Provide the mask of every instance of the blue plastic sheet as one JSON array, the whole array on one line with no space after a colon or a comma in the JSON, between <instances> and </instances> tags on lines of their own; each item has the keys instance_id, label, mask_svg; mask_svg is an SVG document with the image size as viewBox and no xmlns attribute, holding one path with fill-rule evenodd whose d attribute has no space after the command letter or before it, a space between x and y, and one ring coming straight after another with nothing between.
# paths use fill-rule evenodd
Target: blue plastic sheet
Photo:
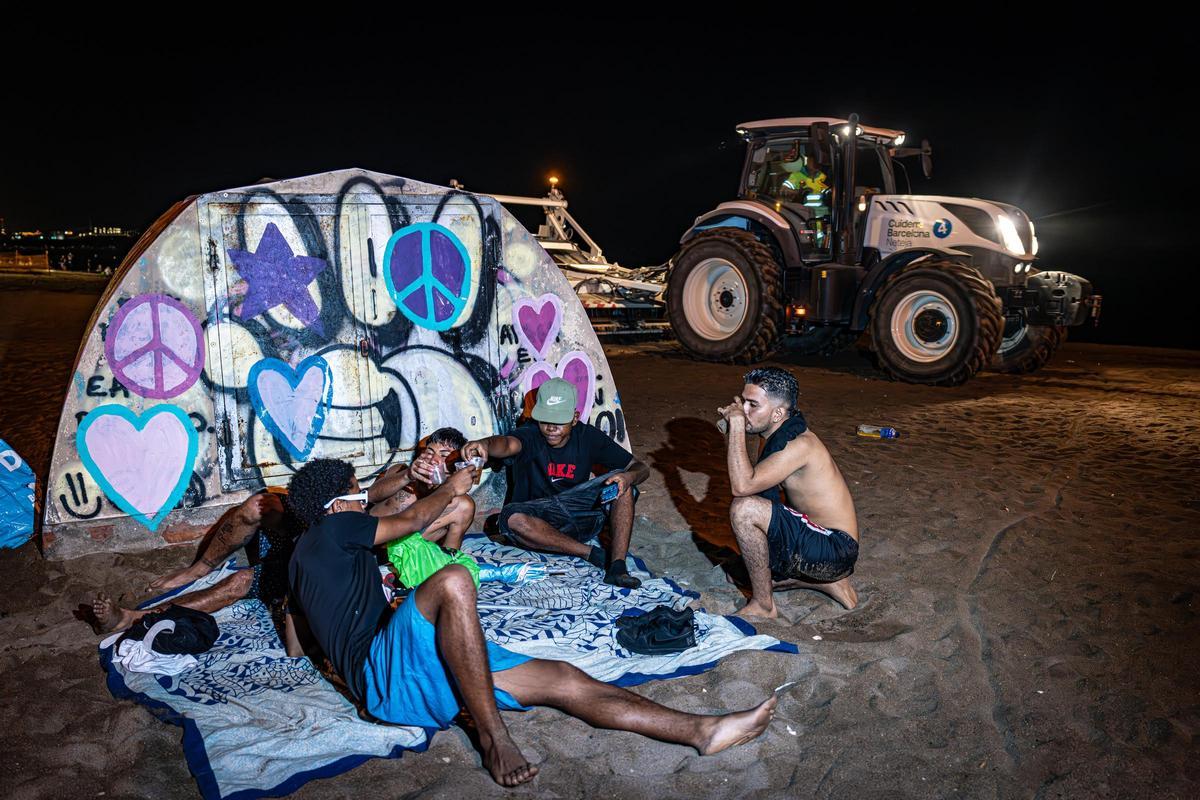
<instances>
[{"instance_id":1,"label":"blue plastic sheet","mask_svg":"<svg viewBox=\"0 0 1200 800\"><path fill-rule=\"evenodd\" d=\"M34 528L34 512L35 478L33 471L15 451L4 441L0 439L0 547L18 548L31 538Z\"/></svg>"}]
</instances>

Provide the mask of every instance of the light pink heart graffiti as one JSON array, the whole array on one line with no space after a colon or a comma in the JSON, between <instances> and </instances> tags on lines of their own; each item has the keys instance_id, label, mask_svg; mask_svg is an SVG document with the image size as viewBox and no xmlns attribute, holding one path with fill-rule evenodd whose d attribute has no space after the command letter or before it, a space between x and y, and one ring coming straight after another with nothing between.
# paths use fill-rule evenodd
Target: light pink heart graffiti
<instances>
[{"instance_id":1,"label":"light pink heart graffiti","mask_svg":"<svg viewBox=\"0 0 1200 800\"><path fill-rule=\"evenodd\" d=\"M85 444L90 458L98 471L101 484L121 498L129 509L149 520L174 503L175 496L190 473L189 452L194 456L195 448L189 445L189 432L181 418L182 414L159 413L152 416L139 430L126 415L108 414L98 418L86 429Z\"/></svg>"},{"instance_id":2,"label":"light pink heart graffiti","mask_svg":"<svg viewBox=\"0 0 1200 800\"><path fill-rule=\"evenodd\" d=\"M581 421L588 421L593 404L596 381L594 366L589 356L583 351L573 351L566 354L555 367L544 361L535 362L525 369L521 376L520 387L523 396L551 378L556 377L562 378L575 386L577 395L576 409L579 413Z\"/></svg>"},{"instance_id":3,"label":"light pink heart graffiti","mask_svg":"<svg viewBox=\"0 0 1200 800\"><path fill-rule=\"evenodd\" d=\"M575 386L577 393L577 402L576 409L580 415L580 420L589 421L595 392L596 378L594 364L584 351L573 351L568 353L557 363L557 375Z\"/></svg>"},{"instance_id":4,"label":"light pink heart graffiti","mask_svg":"<svg viewBox=\"0 0 1200 800\"><path fill-rule=\"evenodd\" d=\"M537 388L547 380L556 377L553 365L540 360L532 364L524 370L521 376L520 385L522 396Z\"/></svg>"},{"instance_id":5,"label":"light pink heart graffiti","mask_svg":"<svg viewBox=\"0 0 1200 800\"><path fill-rule=\"evenodd\" d=\"M546 360L550 349L561 327L563 316L563 308L561 300L554 293L548 293L536 298L520 298L513 305L513 319L519 341L540 361Z\"/></svg>"}]
</instances>

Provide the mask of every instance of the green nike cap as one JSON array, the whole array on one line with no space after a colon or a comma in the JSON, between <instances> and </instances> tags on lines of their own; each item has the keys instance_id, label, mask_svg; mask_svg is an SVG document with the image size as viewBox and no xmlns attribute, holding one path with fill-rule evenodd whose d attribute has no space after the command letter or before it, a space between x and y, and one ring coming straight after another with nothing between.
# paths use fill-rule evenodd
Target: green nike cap
<instances>
[{"instance_id":1,"label":"green nike cap","mask_svg":"<svg viewBox=\"0 0 1200 800\"><path fill-rule=\"evenodd\" d=\"M537 421L552 424L565 424L572 421L576 408L577 397L575 386L569 382L560 378L556 378L547 381L540 386L537 395L537 401L531 413L532 418Z\"/></svg>"}]
</instances>

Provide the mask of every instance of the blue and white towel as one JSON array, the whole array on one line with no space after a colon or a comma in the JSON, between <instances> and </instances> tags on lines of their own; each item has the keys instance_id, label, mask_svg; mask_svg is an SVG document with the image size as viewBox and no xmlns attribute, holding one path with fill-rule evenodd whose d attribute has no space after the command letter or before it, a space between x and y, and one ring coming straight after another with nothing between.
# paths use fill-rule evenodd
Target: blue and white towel
<instances>
[{"instance_id":1,"label":"blue and white towel","mask_svg":"<svg viewBox=\"0 0 1200 800\"><path fill-rule=\"evenodd\" d=\"M486 638L515 652L538 658L569 661L598 680L626 687L652 680L702 673L733 651L753 649L796 653L795 646L764 635L757 635L752 625L740 619L695 612L697 646L678 654L654 656L633 654L617 644L615 620L622 615L643 613L663 604L679 610L700 595L683 589L669 579L654 577L640 559L632 558L632 574L643 581L637 590L622 589L603 582L600 570L577 558L534 553L492 542L482 535L466 538L462 549L483 562L500 563L535 560L545 563L552 577L521 587L495 582L481 583L478 601L481 621Z\"/></svg>"},{"instance_id":2,"label":"blue and white towel","mask_svg":"<svg viewBox=\"0 0 1200 800\"><path fill-rule=\"evenodd\" d=\"M111 648L100 652L114 697L135 699L159 716L184 728L184 754L206 800L279 796L293 792L309 780L340 774L373 757L398 757L405 750L425 750L432 730L363 722L352 705L327 682L306 658L287 658L267 608L257 600L242 600L214 614L222 633L211 650L198 656L196 666L174 677L128 672L113 662ZM642 613L663 604L680 609L696 596L666 579L654 578L638 559L630 559L643 587L630 591L603 584L601 573L577 559L528 553L471 536L463 549L491 563L538 559L553 573L548 579L521 587L489 582L482 585L479 596L480 617L486 637L510 649L533 657L567 660L598 679L623 686L706 671L732 651L751 649L797 652L795 646L758 634L745 622L697 612L697 647L668 657L629 654L616 644L614 620L621 615ZM232 560L206 578L169 595L176 596L213 585L236 570Z\"/></svg>"},{"instance_id":3,"label":"blue and white towel","mask_svg":"<svg viewBox=\"0 0 1200 800\"><path fill-rule=\"evenodd\" d=\"M115 697L133 699L148 706L160 718L182 726L185 757L205 800L280 796L291 793L310 780L340 774L373 757L397 757L405 750L424 750L428 745L428 733L422 728L373 724L360 719L355 708L323 678L307 658L287 658L267 608L257 600L242 600L214 614L222 633L211 650L197 657L197 666L175 677L128 672L112 664L112 648L100 652L108 676L108 687Z\"/></svg>"}]
</instances>

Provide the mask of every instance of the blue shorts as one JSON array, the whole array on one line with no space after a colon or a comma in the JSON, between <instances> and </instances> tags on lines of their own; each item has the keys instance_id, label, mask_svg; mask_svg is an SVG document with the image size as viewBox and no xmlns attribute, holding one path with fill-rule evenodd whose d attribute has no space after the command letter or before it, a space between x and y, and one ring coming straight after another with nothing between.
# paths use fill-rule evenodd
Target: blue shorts
<instances>
[{"instance_id":1,"label":"blue shorts","mask_svg":"<svg viewBox=\"0 0 1200 800\"><path fill-rule=\"evenodd\" d=\"M772 512L768 535L769 559L772 576L777 579L797 579L818 582L832 582L852 575L859 552L858 542L847 533L834 529L827 529L810 521L806 515L778 501L772 501Z\"/></svg>"},{"instance_id":2,"label":"blue shorts","mask_svg":"<svg viewBox=\"0 0 1200 800\"><path fill-rule=\"evenodd\" d=\"M447 667L437 650L434 627L421 613L411 595L392 615L390 621L374 636L364 667L364 698L366 709L378 719L397 724L442 729L447 728L460 711L460 703ZM532 659L487 642L490 669L494 673L509 669ZM498 709L529 711L506 691L495 687L494 693Z\"/></svg>"}]
</instances>

